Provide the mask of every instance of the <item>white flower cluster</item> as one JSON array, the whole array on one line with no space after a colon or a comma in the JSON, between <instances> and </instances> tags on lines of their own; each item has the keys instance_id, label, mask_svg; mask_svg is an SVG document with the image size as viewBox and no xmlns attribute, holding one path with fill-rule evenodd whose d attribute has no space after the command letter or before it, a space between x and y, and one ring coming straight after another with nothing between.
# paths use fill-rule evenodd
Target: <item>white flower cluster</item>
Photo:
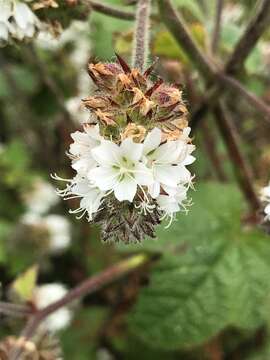
<instances>
[{"instance_id":1,"label":"white flower cluster","mask_svg":"<svg viewBox=\"0 0 270 360\"><path fill-rule=\"evenodd\" d=\"M49 305L54 302L59 300L66 295L67 291L66 287L59 283L49 283L51 284L46 284L36 287L33 294L33 301L35 305L39 310ZM72 316L71 310L66 307L63 307L52 314L45 319L42 323L43 328L49 331L54 332L58 331L66 327L70 324Z\"/></svg>"},{"instance_id":2,"label":"white flower cluster","mask_svg":"<svg viewBox=\"0 0 270 360\"><path fill-rule=\"evenodd\" d=\"M262 187L261 194L261 201L265 203L266 203L266 207L264 209L265 216L264 220L266 221L270 221L270 182L269 185L263 188Z\"/></svg>"},{"instance_id":3,"label":"white flower cluster","mask_svg":"<svg viewBox=\"0 0 270 360\"><path fill-rule=\"evenodd\" d=\"M31 38L35 35L36 31L40 26L40 22L28 5L25 2L27 1L13 0L0 0L0 43L4 44L9 41L10 38L14 38L20 40L27 38ZM27 2L33 1L32 0L28 0Z\"/></svg>"},{"instance_id":4,"label":"white flower cluster","mask_svg":"<svg viewBox=\"0 0 270 360\"><path fill-rule=\"evenodd\" d=\"M51 184L39 178L37 178L33 183L32 189L24 195L24 200L27 210L21 219L21 223L32 227L47 230L49 238L48 249L51 253L57 253L67 248L71 241L71 228L70 223L64 216L53 214L45 215L51 207L57 204L59 198L56 194L54 189Z\"/></svg>"},{"instance_id":5,"label":"white flower cluster","mask_svg":"<svg viewBox=\"0 0 270 360\"><path fill-rule=\"evenodd\" d=\"M73 179L67 180L54 176L55 179L67 181L69 185L63 190L58 190L59 195L67 199L80 198L80 208L69 212L80 214L79 218L87 213L89 222L93 219L93 214L102 208L102 204L105 198L112 193L119 202L126 201L133 202L136 198L136 207L145 213L150 212L156 207L163 213L162 218L168 216L172 219L175 213L185 208L187 197L187 191L192 182L192 175L186 167L196 159L191 154L195 147L189 143L190 128L185 128L180 139L162 143L162 132L158 127L149 132L143 143L136 143L130 138L124 139L120 145L103 138L100 134L98 125L92 126L86 125L83 132L77 131L71 135L74 141L71 145L69 152L72 159L72 167L78 172Z\"/></svg>"},{"instance_id":6,"label":"white flower cluster","mask_svg":"<svg viewBox=\"0 0 270 360\"><path fill-rule=\"evenodd\" d=\"M71 24L70 26L61 33L59 37L55 37L47 31L41 31L38 35L35 41L38 47L53 51L57 51L63 49L68 44L72 44L72 49L69 53L69 59L78 72L77 87L77 92L76 96L67 99L65 104L67 109L75 123L79 124L87 122L89 118L89 113L81 103L81 99L86 98L89 92L89 76L84 70L90 57L91 43L89 40L90 26L88 22L75 20Z\"/></svg>"}]
</instances>

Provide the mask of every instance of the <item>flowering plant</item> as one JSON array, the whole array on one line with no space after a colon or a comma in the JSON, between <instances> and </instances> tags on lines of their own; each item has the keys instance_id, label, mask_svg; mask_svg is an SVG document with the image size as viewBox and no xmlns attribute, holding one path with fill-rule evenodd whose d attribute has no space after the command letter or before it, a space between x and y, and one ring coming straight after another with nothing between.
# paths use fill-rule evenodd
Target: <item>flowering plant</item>
<instances>
[{"instance_id":1,"label":"flowering plant","mask_svg":"<svg viewBox=\"0 0 270 360\"><path fill-rule=\"evenodd\" d=\"M182 98L182 93L177 87L164 84L160 78L154 82L150 79L152 66L142 74L136 69L130 69L123 59L118 56L118 63L100 63L88 65L89 74L98 88L95 94L83 100L84 105L90 110L90 119L83 127L83 131L77 131L71 135L74 142L70 145L69 155L72 160L72 166L77 175L67 181L67 187L57 193L66 199L80 198L80 206L70 212L79 214L79 218L86 214L88 220L102 224L102 240L120 240L126 242L141 241L145 235L155 237L154 227L164 218L169 218L169 225L177 212L181 210L186 211L188 205L187 192L192 183L192 175L186 167L196 159L191 154L194 149L189 136L191 132L186 119L187 110Z\"/></svg>"}]
</instances>

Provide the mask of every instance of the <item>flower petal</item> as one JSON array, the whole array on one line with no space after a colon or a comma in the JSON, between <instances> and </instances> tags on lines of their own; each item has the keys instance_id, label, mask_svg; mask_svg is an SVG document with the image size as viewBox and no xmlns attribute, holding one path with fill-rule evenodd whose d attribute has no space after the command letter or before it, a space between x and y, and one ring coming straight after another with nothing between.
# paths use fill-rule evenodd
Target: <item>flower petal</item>
<instances>
[{"instance_id":1,"label":"flower petal","mask_svg":"<svg viewBox=\"0 0 270 360\"><path fill-rule=\"evenodd\" d=\"M112 165L117 164L120 162L120 158L121 154L120 149L116 144L110 141L104 140L100 145L91 150L92 155L95 160L101 165Z\"/></svg>"},{"instance_id":2,"label":"flower petal","mask_svg":"<svg viewBox=\"0 0 270 360\"><path fill-rule=\"evenodd\" d=\"M160 145L161 141L162 133L160 129L158 128L154 128L146 137L144 141L144 146L143 153L146 155L150 153L150 152L154 150Z\"/></svg>"},{"instance_id":3,"label":"flower petal","mask_svg":"<svg viewBox=\"0 0 270 360\"><path fill-rule=\"evenodd\" d=\"M135 167L134 172L135 170L134 174L136 181L138 184L143 185L150 186L153 182L154 181L152 171L145 166L144 164L140 163L138 163Z\"/></svg>"},{"instance_id":4,"label":"flower petal","mask_svg":"<svg viewBox=\"0 0 270 360\"><path fill-rule=\"evenodd\" d=\"M131 138L127 138L121 143L120 147L121 155L128 159L132 161L139 161L142 155L143 149L143 144L134 143L132 139Z\"/></svg>"},{"instance_id":5,"label":"flower petal","mask_svg":"<svg viewBox=\"0 0 270 360\"><path fill-rule=\"evenodd\" d=\"M155 199L159 196L160 192L160 183L156 181L152 184L153 185L148 186L148 191L150 195L153 199Z\"/></svg>"},{"instance_id":6,"label":"flower petal","mask_svg":"<svg viewBox=\"0 0 270 360\"><path fill-rule=\"evenodd\" d=\"M117 181L117 180L119 173L111 168L109 167L96 167L88 172L88 179L92 181L99 189L104 191L113 189Z\"/></svg>"},{"instance_id":7,"label":"flower petal","mask_svg":"<svg viewBox=\"0 0 270 360\"><path fill-rule=\"evenodd\" d=\"M126 176L122 179L122 181L117 182L116 186L114 188L114 194L117 200L122 201L127 200L131 202L132 202L136 193L137 189L137 185L133 178Z\"/></svg>"}]
</instances>

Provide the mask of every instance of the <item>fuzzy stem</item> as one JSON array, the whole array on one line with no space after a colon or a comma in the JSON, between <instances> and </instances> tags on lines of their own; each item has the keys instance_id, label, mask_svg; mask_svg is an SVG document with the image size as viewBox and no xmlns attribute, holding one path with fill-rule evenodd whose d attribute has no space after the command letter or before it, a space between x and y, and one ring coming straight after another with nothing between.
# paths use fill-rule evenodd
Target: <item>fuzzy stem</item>
<instances>
[{"instance_id":1,"label":"fuzzy stem","mask_svg":"<svg viewBox=\"0 0 270 360\"><path fill-rule=\"evenodd\" d=\"M217 50L220 36L221 23L222 13L223 6L224 0L216 0L216 5L215 22L213 31L212 35L211 48L212 53L215 54Z\"/></svg>"},{"instance_id":2,"label":"fuzzy stem","mask_svg":"<svg viewBox=\"0 0 270 360\"><path fill-rule=\"evenodd\" d=\"M204 74L207 79L210 79L214 77L216 70L214 65L203 52L198 45L194 40L185 22L180 13L176 11L170 0L158 0L160 15L164 23L172 34L178 43L184 50L189 57L191 62L193 62L202 74Z\"/></svg>"},{"instance_id":3,"label":"fuzzy stem","mask_svg":"<svg viewBox=\"0 0 270 360\"><path fill-rule=\"evenodd\" d=\"M270 25L270 0L258 0L253 12L254 14L251 18L242 36L236 45L234 50L227 63L225 69L226 69L226 73L235 74L241 69L245 61L255 46L257 42L261 36Z\"/></svg>"},{"instance_id":4,"label":"fuzzy stem","mask_svg":"<svg viewBox=\"0 0 270 360\"><path fill-rule=\"evenodd\" d=\"M214 110L216 121L224 142L228 150L228 153L232 162L236 178L244 194L252 212L256 213L256 212L260 207L260 203L253 185L253 180L252 171L250 166L248 162L244 157L241 151L240 146L241 141L236 128L231 117L231 115L224 102L220 100Z\"/></svg>"},{"instance_id":5,"label":"fuzzy stem","mask_svg":"<svg viewBox=\"0 0 270 360\"><path fill-rule=\"evenodd\" d=\"M151 10L151 0L139 0L138 2L136 16L136 26L134 38L132 63L133 67L139 69L137 70L143 71L146 65L149 53L149 21Z\"/></svg>"},{"instance_id":6,"label":"fuzzy stem","mask_svg":"<svg viewBox=\"0 0 270 360\"><path fill-rule=\"evenodd\" d=\"M93 294L101 288L115 280L116 280L145 264L152 258L145 254L139 254L110 267L99 274L96 275L89 278L68 292L64 297L57 301L38 311L30 318L21 334L21 338L26 341L34 335L37 329L44 319L61 308L82 297L88 294ZM21 350L13 348L10 355L10 360L20 360Z\"/></svg>"}]
</instances>

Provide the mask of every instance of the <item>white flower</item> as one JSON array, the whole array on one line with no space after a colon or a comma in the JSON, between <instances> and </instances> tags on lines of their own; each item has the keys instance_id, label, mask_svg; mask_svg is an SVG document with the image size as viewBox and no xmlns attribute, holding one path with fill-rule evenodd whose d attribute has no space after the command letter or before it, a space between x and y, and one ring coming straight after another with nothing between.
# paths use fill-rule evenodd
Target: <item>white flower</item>
<instances>
[{"instance_id":1,"label":"white flower","mask_svg":"<svg viewBox=\"0 0 270 360\"><path fill-rule=\"evenodd\" d=\"M176 213L182 210L187 211L186 207L190 204L187 200L187 194L188 188L182 185L180 185L176 188L167 188L167 194L162 195L164 194L158 196L156 200L158 205L159 211L160 209L163 213L161 220L167 218L167 217L170 219L169 224L166 226L169 227Z\"/></svg>"},{"instance_id":2,"label":"white flower","mask_svg":"<svg viewBox=\"0 0 270 360\"><path fill-rule=\"evenodd\" d=\"M27 192L24 196L24 200L27 208L27 211L30 212L41 215L46 213L53 205L57 204L59 200L55 191L55 190L51 184L45 181L38 177L33 183L31 191Z\"/></svg>"},{"instance_id":3,"label":"white flower","mask_svg":"<svg viewBox=\"0 0 270 360\"><path fill-rule=\"evenodd\" d=\"M153 182L153 178L151 172L141 161L143 150L143 145L135 143L130 138L126 138L119 146L112 142L106 140L102 141L101 145L92 150L92 155L98 164L99 166L89 171L88 177L100 190L105 191L112 190L117 200L122 201L127 200L132 202L137 191L138 185L141 189L143 185L151 185Z\"/></svg>"},{"instance_id":4,"label":"white flower","mask_svg":"<svg viewBox=\"0 0 270 360\"><path fill-rule=\"evenodd\" d=\"M154 128L147 136L144 142L144 154L147 160L148 164L152 169L155 182L149 188L150 193L153 198L157 198L160 193L161 186L177 187L178 183L188 183L192 176L185 166L191 164L195 159L189 154L193 151L194 147L187 144L184 138L177 141L169 141L163 144L161 142L162 133L160 129Z\"/></svg>"},{"instance_id":5,"label":"white flower","mask_svg":"<svg viewBox=\"0 0 270 360\"><path fill-rule=\"evenodd\" d=\"M66 287L59 283L52 283L50 284L46 284L39 286L34 290L33 301L38 309L42 309L56 301L60 300L62 297L66 295L67 291ZM58 331L68 326L71 321L72 316L71 311L67 308L61 308L46 318L42 323L45 329L53 332Z\"/></svg>"},{"instance_id":6,"label":"white flower","mask_svg":"<svg viewBox=\"0 0 270 360\"><path fill-rule=\"evenodd\" d=\"M269 185L261 189L260 196L262 202L266 203L266 205L264 209L265 216L264 220L266 221L270 221L270 182Z\"/></svg>"},{"instance_id":7,"label":"white flower","mask_svg":"<svg viewBox=\"0 0 270 360\"><path fill-rule=\"evenodd\" d=\"M61 251L67 248L69 245L71 241L71 234L70 223L64 216L53 214L46 216L43 221L44 225L47 227L50 237L50 249L52 252L56 252Z\"/></svg>"},{"instance_id":8,"label":"white flower","mask_svg":"<svg viewBox=\"0 0 270 360\"><path fill-rule=\"evenodd\" d=\"M43 217L36 213L28 212L23 215L21 219L21 223L29 226L37 228L44 229L48 235L48 251L51 253L57 253L64 250L70 245L71 239L71 227L69 222L64 216L53 214Z\"/></svg>"},{"instance_id":9,"label":"white flower","mask_svg":"<svg viewBox=\"0 0 270 360\"><path fill-rule=\"evenodd\" d=\"M96 162L93 157L91 152L93 148L99 145L102 139L101 135L99 133L99 125L93 126L87 126L87 124L84 128L84 132L77 131L70 135L74 141L70 146L69 153L73 159L72 164L73 169L74 169L82 175L82 174L86 175L89 170L95 166L96 166Z\"/></svg>"},{"instance_id":10,"label":"white flower","mask_svg":"<svg viewBox=\"0 0 270 360\"><path fill-rule=\"evenodd\" d=\"M261 200L263 201L270 202L270 182L269 185L261 189L260 196L261 196Z\"/></svg>"},{"instance_id":11,"label":"white flower","mask_svg":"<svg viewBox=\"0 0 270 360\"><path fill-rule=\"evenodd\" d=\"M88 221L91 221L93 217L92 215L97 212L100 208L105 192L100 191L97 187L93 186L89 180L84 178L77 174L72 180L67 179L63 179L55 175L52 177L57 180L65 181L68 183L65 189L61 190L57 190L58 195L64 198L64 200L78 198L80 198L80 206L74 210L70 210L70 213L79 214L78 219L82 217L87 214Z\"/></svg>"},{"instance_id":12,"label":"white flower","mask_svg":"<svg viewBox=\"0 0 270 360\"><path fill-rule=\"evenodd\" d=\"M25 38L31 38L35 35L36 31L40 26L40 22L28 5L21 1L17 0L0 0L0 41L8 41L9 37L10 36L19 40L23 40Z\"/></svg>"},{"instance_id":13,"label":"white flower","mask_svg":"<svg viewBox=\"0 0 270 360\"><path fill-rule=\"evenodd\" d=\"M265 207L264 212L266 214L265 219L265 221L270 221L270 204L269 204Z\"/></svg>"}]
</instances>

